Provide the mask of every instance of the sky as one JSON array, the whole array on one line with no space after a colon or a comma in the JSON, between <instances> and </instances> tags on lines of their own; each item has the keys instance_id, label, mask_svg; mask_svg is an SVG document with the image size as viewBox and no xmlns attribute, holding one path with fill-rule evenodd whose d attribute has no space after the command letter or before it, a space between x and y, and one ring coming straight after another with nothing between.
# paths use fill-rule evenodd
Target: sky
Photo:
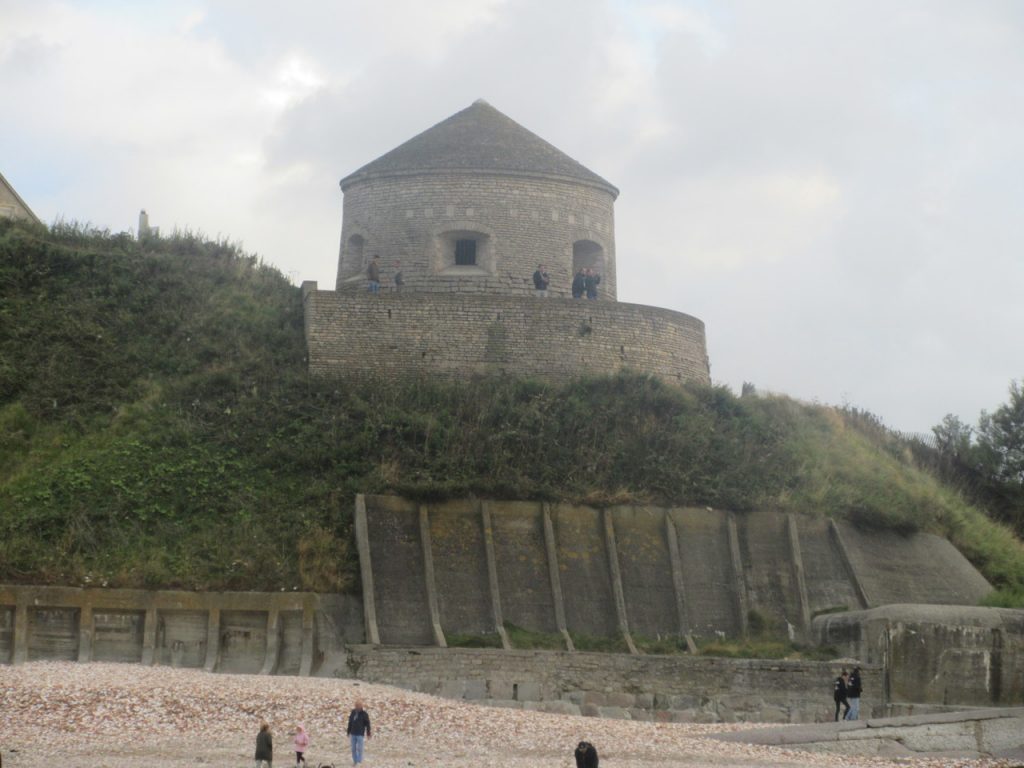
<instances>
[{"instance_id":1,"label":"sky","mask_svg":"<svg viewBox=\"0 0 1024 768\"><path fill-rule=\"evenodd\" d=\"M291 0L285 4L260 0L0 0L0 170L43 221L76 221L115 231L135 230L141 207L165 234L177 228L236 241L293 279L333 287L341 224L339 179L481 97L621 189L615 208L619 300L672 308L705 321L713 381L739 391L743 382L808 401L865 408L896 430L926 433L949 412L970 423L1007 400L1009 381L1024 377L1024 2L1001 0Z\"/></svg>"}]
</instances>

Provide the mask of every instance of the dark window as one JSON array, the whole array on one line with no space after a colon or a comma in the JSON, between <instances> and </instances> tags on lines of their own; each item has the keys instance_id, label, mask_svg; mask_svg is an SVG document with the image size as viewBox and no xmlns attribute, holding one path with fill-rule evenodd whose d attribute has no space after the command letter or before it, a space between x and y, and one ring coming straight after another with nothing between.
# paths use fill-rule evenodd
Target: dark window
<instances>
[{"instance_id":1,"label":"dark window","mask_svg":"<svg viewBox=\"0 0 1024 768\"><path fill-rule=\"evenodd\" d=\"M476 241L472 239L458 239L455 244L455 265L476 265Z\"/></svg>"}]
</instances>

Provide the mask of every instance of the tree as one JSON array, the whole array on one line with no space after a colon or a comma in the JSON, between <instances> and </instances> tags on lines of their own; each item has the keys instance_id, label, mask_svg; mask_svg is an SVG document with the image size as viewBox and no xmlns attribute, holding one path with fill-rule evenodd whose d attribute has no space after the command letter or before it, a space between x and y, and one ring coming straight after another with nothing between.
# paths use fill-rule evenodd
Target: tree
<instances>
[{"instance_id":1,"label":"tree","mask_svg":"<svg viewBox=\"0 0 1024 768\"><path fill-rule=\"evenodd\" d=\"M1024 487L1024 389L1018 381L1012 381L1009 390L1010 400L990 414L983 411L979 420L977 432L977 457L981 470L991 480L1013 486Z\"/></svg>"},{"instance_id":2,"label":"tree","mask_svg":"<svg viewBox=\"0 0 1024 768\"><path fill-rule=\"evenodd\" d=\"M952 414L948 414L943 418L942 423L931 429L936 439L936 448L945 459L964 464L968 464L972 446L973 427L961 422L959 418Z\"/></svg>"}]
</instances>

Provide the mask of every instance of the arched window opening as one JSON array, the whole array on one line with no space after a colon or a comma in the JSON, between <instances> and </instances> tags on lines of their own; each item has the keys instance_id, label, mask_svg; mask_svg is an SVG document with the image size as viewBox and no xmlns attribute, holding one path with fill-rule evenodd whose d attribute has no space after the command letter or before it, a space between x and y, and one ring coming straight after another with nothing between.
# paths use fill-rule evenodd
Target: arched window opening
<instances>
[{"instance_id":1,"label":"arched window opening","mask_svg":"<svg viewBox=\"0 0 1024 768\"><path fill-rule=\"evenodd\" d=\"M595 242L588 240L580 240L573 243L573 275L581 269L590 268L600 273L604 273L604 250L602 246Z\"/></svg>"},{"instance_id":2,"label":"arched window opening","mask_svg":"<svg viewBox=\"0 0 1024 768\"><path fill-rule=\"evenodd\" d=\"M348 238L346 249L346 256L345 261L349 271L360 271L364 266L364 256L365 240L361 235L355 234Z\"/></svg>"}]
</instances>

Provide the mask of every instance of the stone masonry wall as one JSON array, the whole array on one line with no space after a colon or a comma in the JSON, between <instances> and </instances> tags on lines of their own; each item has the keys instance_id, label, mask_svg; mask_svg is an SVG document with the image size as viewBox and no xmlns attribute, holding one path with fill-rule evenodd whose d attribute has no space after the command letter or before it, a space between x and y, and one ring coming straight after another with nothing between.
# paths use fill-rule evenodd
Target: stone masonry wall
<instances>
[{"instance_id":1,"label":"stone masonry wall","mask_svg":"<svg viewBox=\"0 0 1024 768\"><path fill-rule=\"evenodd\" d=\"M613 198L609 191L585 184L524 176L441 172L382 178L374 177L349 185L345 191L337 290L364 290L366 265L374 253L380 255L385 290L391 286L394 259L401 259L407 291L418 291L526 295L533 292L532 274L540 262L547 266L551 279L550 289L556 296L569 296L573 270L573 243L587 240L603 249L603 257L595 264L602 276L600 291L602 298L616 299L616 282ZM485 237L478 252L478 267L453 267L445 234L456 232L476 233ZM351 240L355 235L363 239L361 248L353 247Z\"/></svg>"},{"instance_id":2,"label":"stone masonry wall","mask_svg":"<svg viewBox=\"0 0 1024 768\"><path fill-rule=\"evenodd\" d=\"M703 323L696 318L669 310L625 303L548 298L422 294L349 295L315 289L315 283L304 284L306 336L311 374L353 378L385 379L423 375L462 378L476 374L506 374L560 381L586 374L609 373L626 368L651 374L670 382L693 381L711 383Z\"/></svg>"},{"instance_id":3,"label":"stone masonry wall","mask_svg":"<svg viewBox=\"0 0 1024 768\"><path fill-rule=\"evenodd\" d=\"M394 685L446 697L485 701L494 705L593 716L680 722L730 722L741 720L768 722L812 722L832 719L831 682L838 673L839 665L825 662L734 659L679 656L632 656L619 654L543 651L504 651L488 649L373 649L363 646L326 659L319 674ZM883 673L879 666L863 666L863 716L885 713Z\"/></svg>"}]
</instances>

